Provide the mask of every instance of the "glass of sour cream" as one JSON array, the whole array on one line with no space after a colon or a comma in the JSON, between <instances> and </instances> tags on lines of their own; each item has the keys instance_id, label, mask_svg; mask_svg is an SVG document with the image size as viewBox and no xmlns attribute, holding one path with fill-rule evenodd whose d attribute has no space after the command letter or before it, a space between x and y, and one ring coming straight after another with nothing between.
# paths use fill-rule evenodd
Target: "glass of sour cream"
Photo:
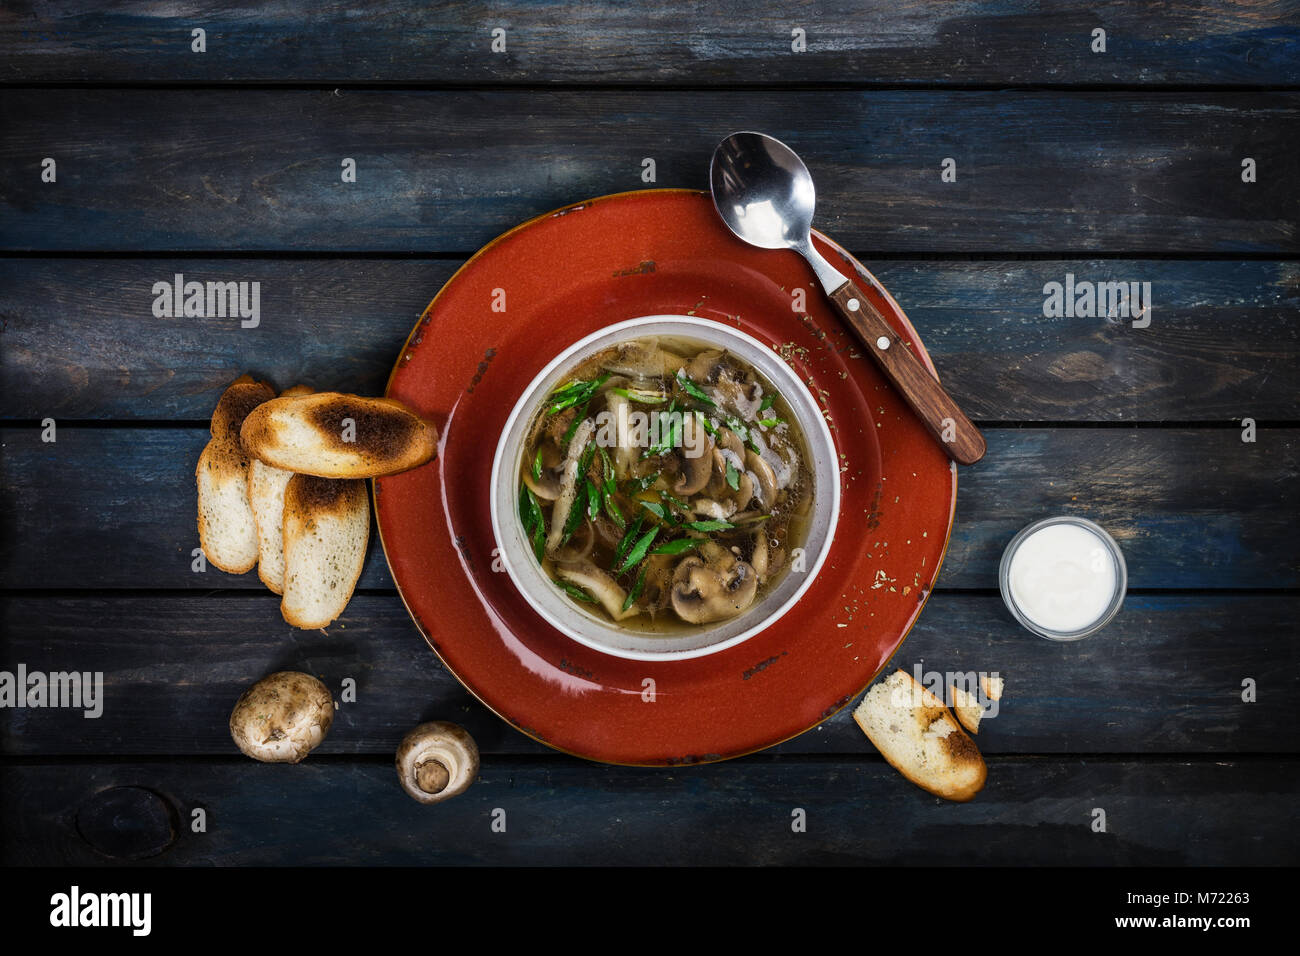
<instances>
[{"instance_id":1,"label":"glass of sour cream","mask_svg":"<svg viewBox=\"0 0 1300 956\"><path fill-rule=\"evenodd\" d=\"M1110 621L1123 603L1127 582L1125 559L1113 538L1095 522L1072 516L1058 516L1037 521L1021 530L1005 549L999 569L1000 590L1007 607L1023 626L1046 639L1071 642L1089 636Z\"/></svg>"}]
</instances>

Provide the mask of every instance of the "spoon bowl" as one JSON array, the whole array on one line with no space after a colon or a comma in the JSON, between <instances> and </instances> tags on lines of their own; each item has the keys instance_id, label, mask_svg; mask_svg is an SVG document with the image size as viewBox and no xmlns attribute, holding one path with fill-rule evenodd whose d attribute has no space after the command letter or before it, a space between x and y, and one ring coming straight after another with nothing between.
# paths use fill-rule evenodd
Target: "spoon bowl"
<instances>
[{"instance_id":1,"label":"spoon bowl","mask_svg":"<svg viewBox=\"0 0 1300 956\"><path fill-rule=\"evenodd\" d=\"M878 366L953 460L970 465L984 456L986 445L983 436L942 387L857 285L828 262L811 242L811 228L815 204L815 190L810 172L795 152L783 142L761 133L741 130L723 139L715 149L710 165L710 182L714 205L723 221L738 238L758 248L796 251L808 261L832 304L856 334Z\"/></svg>"},{"instance_id":2,"label":"spoon bowl","mask_svg":"<svg viewBox=\"0 0 1300 956\"><path fill-rule=\"evenodd\" d=\"M711 190L718 210L724 221L737 236L753 246L767 249L799 248L809 241L815 205L815 189L811 175L801 159L787 146L774 138L752 132L737 132L723 140L714 153L710 170Z\"/></svg>"}]
</instances>

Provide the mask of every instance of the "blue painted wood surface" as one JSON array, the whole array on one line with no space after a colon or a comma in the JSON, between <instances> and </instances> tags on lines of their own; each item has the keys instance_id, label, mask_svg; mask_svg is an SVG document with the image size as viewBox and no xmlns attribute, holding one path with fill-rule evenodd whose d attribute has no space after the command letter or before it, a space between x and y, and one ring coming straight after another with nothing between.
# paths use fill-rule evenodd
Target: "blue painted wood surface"
<instances>
[{"instance_id":1,"label":"blue painted wood surface","mask_svg":"<svg viewBox=\"0 0 1300 956\"><path fill-rule=\"evenodd\" d=\"M365 91L39 89L0 92L0 126L19 132L0 141L0 249L83 251L273 251L470 253L518 222L589 197L653 186L707 188L708 159L717 141L735 129L762 129L795 146L817 179L817 227L849 248L864 252L1099 253L1300 253L1300 200L1294 188L1295 143L1300 137L1300 93L857 91ZM58 182L41 183L41 159L58 162ZM341 181L344 158L357 162L356 183ZM1256 182L1242 182L1244 158L1256 161ZM956 181L942 181L944 159L956 161ZM643 181L643 159L655 159L655 182Z\"/></svg>"},{"instance_id":2,"label":"blue painted wood surface","mask_svg":"<svg viewBox=\"0 0 1300 956\"><path fill-rule=\"evenodd\" d=\"M463 688L426 647L394 591L356 595L341 620L324 632L296 633L280 618L277 599L266 593L223 593L214 587L203 593L94 593L10 598L4 610L7 653L32 669L55 670L71 665L105 674L102 716L88 721L76 710L0 710L0 752L25 757L75 756L106 757L186 755L239 758L225 726L230 710L247 684L279 669L307 670L340 695L345 678L356 682L356 702L341 704L331 734L308 762L351 755L390 756L408 729L423 720L453 719L469 729L484 754L546 756L552 752L502 722ZM1294 700L1300 689L1300 645L1293 640L1294 598L1277 594L1132 593L1116 620L1096 638L1063 648L1018 630L996 593L939 589L891 664L928 681L930 674L998 673L1008 688L996 714L982 720L976 742L985 755L1092 753L1222 755L1290 752L1294 738ZM816 728L765 753L839 755L849 764L875 755L873 748L852 720L850 707ZM1256 703L1241 700L1245 677L1260 687Z\"/></svg>"},{"instance_id":3,"label":"blue painted wood surface","mask_svg":"<svg viewBox=\"0 0 1300 956\"><path fill-rule=\"evenodd\" d=\"M183 81L208 83L595 84L1018 84L1269 85L1296 83L1300 30L1293 5L1283 0L1165 4L1013 0L959 6L945 0L772 0L703 4L680 0L648 4L594 4L571 0L486 0L431 4L377 0L358 10L342 2L180 6L59 0L0 19L0 79L6 82L151 83ZM205 29L205 53L194 52L194 28ZM1095 49L1097 29L1106 31L1104 52Z\"/></svg>"},{"instance_id":4,"label":"blue painted wood surface","mask_svg":"<svg viewBox=\"0 0 1300 956\"><path fill-rule=\"evenodd\" d=\"M1231 423L1247 416L1261 422L1300 421L1300 265L1293 261L1017 260L965 261L959 259L865 260L908 314L933 358L946 388L981 422ZM142 258L0 259L0 305L5 349L0 350L0 378L6 417L24 419L205 422L234 370L249 370L283 388L298 382L374 395L382 391L396 355L419 314L463 260ZM154 283L171 282L177 272L198 281L260 282L260 324L246 329L238 319L159 319L152 314ZM1150 282L1153 324L1140 330L1124 319L1046 317L1044 287L1073 277L1080 282ZM144 355L133 344L148 341Z\"/></svg>"},{"instance_id":5,"label":"blue painted wood surface","mask_svg":"<svg viewBox=\"0 0 1300 956\"><path fill-rule=\"evenodd\" d=\"M0 665L105 671L110 707L93 722L63 711L0 710L0 863L108 865L150 852L149 863L1067 863L1271 864L1296 860L1297 554L1300 195L1300 27L1293 2L1144 4L1005 1L968 7L937 1L625 5L513 0L440 4L137 5L58 1L0 12L0 603ZM346 616L326 633L291 632L251 576L194 575L193 467L216 395L239 372L377 394L413 320L466 255L520 220L592 195L651 186L703 187L712 144L738 127L767 129L800 149L819 183L818 226L864 258L912 317L952 393L989 429L990 457L962 474L955 530L937 590L894 663L907 668L1004 671L1008 696L976 739L990 760L989 784L971 805L949 806L908 784L876 755L846 712L772 752L717 766L668 771L607 768L551 753L491 715L439 665L408 620L377 547ZM1118 619L1093 640L1062 648L1017 629L993 589L1001 546L1028 520L1064 510L1100 519L1126 550L1132 591ZM296 768L258 766L234 754L223 724L234 698L252 679L286 666L360 684L321 751ZM461 721L486 753L481 781L432 816L399 793L390 762L395 741L418 720ZM264 285L259 329L154 319L149 288L177 271ZM1153 325L1044 315L1044 285L1066 278L1152 282ZM203 839L167 826L197 806L214 822ZM489 832L489 813L509 813L508 837ZM1108 808L1109 833L1092 833L1089 812ZM791 834L791 808L808 810L808 833ZM357 182L340 182L342 158L357 159ZM57 420L58 442L40 441L44 418ZM940 179L943 158L956 160L956 182ZM44 158L56 160L57 181L41 181Z\"/></svg>"},{"instance_id":6,"label":"blue painted wood surface","mask_svg":"<svg viewBox=\"0 0 1300 956\"><path fill-rule=\"evenodd\" d=\"M402 794L390 760L309 760L296 767L257 765L248 760L33 764L16 763L0 796L0 807L15 838L0 845L0 864L102 865L112 861L95 852L73 828L78 808L107 787L149 784L186 820L195 808L206 809L210 828L203 834L180 832L168 851L139 865L268 865L290 860L303 865L680 865L707 861L719 865L1036 865L1285 865L1295 861L1297 829L1277 826L1292 813L1296 758L1193 761L1175 758L992 758L987 789L973 803L955 805L918 791L876 756L850 763L820 758L746 758L719 765L665 771L595 766L557 756L546 760L488 759L474 788L430 811ZM1091 831L1092 810L1100 801L1107 812L1107 833ZM794 810L805 810L805 832L792 830ZM506 832L491 830L502 810Z\"/></svg>"}]
</instances>

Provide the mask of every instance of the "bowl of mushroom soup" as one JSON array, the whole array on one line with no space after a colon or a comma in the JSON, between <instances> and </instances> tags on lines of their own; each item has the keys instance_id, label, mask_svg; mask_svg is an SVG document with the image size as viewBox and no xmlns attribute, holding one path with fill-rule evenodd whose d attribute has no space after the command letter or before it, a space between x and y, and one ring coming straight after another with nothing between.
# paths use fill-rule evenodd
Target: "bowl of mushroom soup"
<instances>
[{"instance_id":1,"label":"bowl of mushroom soup","mask_svg":"<svg viewBox=\"0 0 1300 956\"><path fill-rule=\"evenodd\" d=\"M490 483L491 520L499 557L512 582L547 623L583 645L614 656L642 660L689 659L732 648L778 621L810 587L828 553L839 515L838 454L818 404L796 372L769 346L731 326L698 317L659 315L621 321L576 341L548 363L519 396L497 444Z\"/></svg>"}]
</instances>

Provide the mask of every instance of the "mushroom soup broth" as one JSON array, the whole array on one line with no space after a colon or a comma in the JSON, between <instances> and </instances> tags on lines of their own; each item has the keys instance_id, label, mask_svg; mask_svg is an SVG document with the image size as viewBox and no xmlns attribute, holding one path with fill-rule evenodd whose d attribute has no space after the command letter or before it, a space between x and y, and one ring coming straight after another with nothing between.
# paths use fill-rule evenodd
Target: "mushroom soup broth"
<instances>
[{"instance_id":1,"label":"mushroom soup broth","mask_svg":"<svg viewBox=\"0 0 1300 956\"><path fill-rule=\"evenodd\" d=\"M789 572L793 555L806 538L814 490L806 442L785 399L751 366L724 349L682 338L646 337L600 350L571 369L533 418L523 452L518 508L535 556L550 579L583 609L638 632L671 633L733 618L749 610Z\"/></svg>"}]
</instances>

